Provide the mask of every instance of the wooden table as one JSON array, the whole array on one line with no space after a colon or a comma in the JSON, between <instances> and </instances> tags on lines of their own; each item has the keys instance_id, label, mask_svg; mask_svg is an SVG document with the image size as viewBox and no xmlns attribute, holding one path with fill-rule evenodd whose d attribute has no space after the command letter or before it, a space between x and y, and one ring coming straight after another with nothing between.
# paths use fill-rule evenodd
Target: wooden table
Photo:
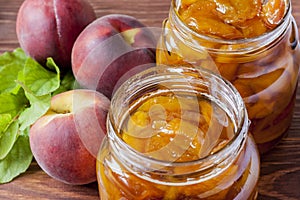
<instances>
[{"instance_id":1,"label":"wooden table","mask_svg":"<svg viewBox=\"0 0 300 200\"><path fill-rule=\"evenodd\" d=\"M296 107L293 122L288 135L276 148L261 158L262 162L261 167L261 177L259 183L259 199L267 200L276 199L281 200L285 199L294 200L300 199L300 86L297 95ZM0 185L0 199L10 199L14 200L19 199L99 199L97 187L96 183L84 186L70 186L56 181L45 174L34 161L27 172L14 180L11 183ZM89 0L94 8L98 17L106 14L117 13L132 15L148 26L155 27L161 27L162 20L167 17L170 3L170 0L120 0L116 1L106 0ZM6 51L11 51L19 46L16 36L15 29L15 22L18 9L23 0L0 0L0 54ZM299 26L300 24L300 1L296 0L292 0L293 6L293 14Z\"/></svg>"}]
</instances>

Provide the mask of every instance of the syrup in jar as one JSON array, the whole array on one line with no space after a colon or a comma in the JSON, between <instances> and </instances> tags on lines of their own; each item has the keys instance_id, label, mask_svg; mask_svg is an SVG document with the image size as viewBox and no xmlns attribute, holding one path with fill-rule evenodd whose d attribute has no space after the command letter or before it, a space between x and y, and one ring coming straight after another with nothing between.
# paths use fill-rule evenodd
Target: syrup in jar
<instances>
[{"instance_id":1,"label":"syrup in jar","mask_svg":"<svg viewBox=\"0 0 300 200\"><path fill-rule=\"evenodd\" d=\"M157 47L157 64L179 65L200 66L211 70L219 74L232 83L240 93L245 103L251 123L250 130L261 153L267 152L279 142L287 133L292 119L297 87L299 70L299 45L297 25L291 13L291 2L286 0L172 0L168 19L164 21L163 32Z\"/></svg>"},{"instance_id":2,"label":"syrup in jar","mask_svg":"<svg viewBox=\"0 0 300 200\"><path fill-rule=\"evenodd\" d=\"M249 122L244 102L235 88L227 81L209 71L199 68L157 66L134 76L121 86L112 98L110 111L108 117L108 135L105 139L100 149L97 161L97 175L101 200L109 200L142 200L221 199L256 199L257 193L256 188L259 176L259 154L252 136L248 132Z\"/></svg>"}]
</instances>

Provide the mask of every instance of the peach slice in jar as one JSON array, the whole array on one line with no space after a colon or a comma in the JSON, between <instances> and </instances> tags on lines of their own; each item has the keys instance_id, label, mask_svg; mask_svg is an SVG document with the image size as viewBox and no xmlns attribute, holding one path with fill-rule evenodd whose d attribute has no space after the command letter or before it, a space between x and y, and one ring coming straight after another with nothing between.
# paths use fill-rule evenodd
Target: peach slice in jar
<instances>
[{"instance_id":1,"label":"peach slice in jar","mask_svg":"<svg viewBox=\"0 0 300 200\"><path fill-rule=\"evenodd\" d=\"M200 34L209 35L213 37L231 39L235 39L242 38L241 32L234 27L228 24L223 21L217 16L217 12L216 10L217 6L215 2L209 1L205 1L201 0L203 1L198 1L194 3L185 10L183 12L179 11L182 21L192 29Z\"/></svg>"},{"instance_id":2,"label":"peach slice in jar","mask_svg":"<svg viewBox=\"0 0 300 200\"><path fill-rule=\"evenodd\" d=\"M257 37L267 32L267 26L266 28L265 24L262 19L256 16L256 17L253 18L245 21L244 23L241 23L237 26L242 29L242 32L244 36L244 38L250 38Z\"/></svg>"},{"instance_id":3,"label":"peach slice in jar","mask_svg":"<svg viewBox=\"0 0 300 200\"><path fill-rule=\"evenodd\" d=\"M259 14L261 9L261 1L259 0L214 0L214 3L215 1L217 7L216 8L218 17L224 22L229 24L242 23L253 18Z\"/></svg>"},{"instance_id":4,"label":"peach slice in jar","mask_svg":"<svg viewBox=\"0 0 300 200\"><path fill-rule=\"evenodd\" d=\"M285 0L267 0L266 3L263 4L262 9L262 13L263 19L267 26L272 29L276 27L282 20L285 14L286 10L286 5Z\"/></svg>"}]
</instances>

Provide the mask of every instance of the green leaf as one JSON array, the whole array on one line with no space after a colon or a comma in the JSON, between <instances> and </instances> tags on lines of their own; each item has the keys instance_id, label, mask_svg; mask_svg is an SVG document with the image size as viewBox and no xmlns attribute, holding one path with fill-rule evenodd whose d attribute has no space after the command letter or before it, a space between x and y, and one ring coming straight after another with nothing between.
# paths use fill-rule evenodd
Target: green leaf
<instances>
[{"instance_id":1,"label":"green leaf","mask_svg":"<svg viewBox=\"0 0 300 200\"><path fill-rule=\"evenodd\" d=\"M14 117L20 113L29 103L25 96L23 91L19 91L18 94L14 94L6 93L0 94L0 114L8 114Z\"/></svg>"},{"instance_id":2,"label":"green leaf","mask_svg":"<svg viewBox=\"0 0 300 200\"><path fill-rule=\"evenodd\" d=\"M26 90L30 90L34 95L38 96L42 96L53 92L57 89L59 88L60 82L60 72L58 68L52 59L48 59L47 65L52 66L56 69L56 73L50 71L46 69L34 60L30 58L28 58L25 64L23 75L20 81L23 82L23 83L26 88L23 88Z\"/></svg>"},{"instance_id":3,"label":"green leaf","mask_svg":"<svg viewBox=\"0 0 300 200\"><path fill-rule=\"evenodd\" d=\"M18 48L13 52L7 52L3 53L0 57L0 93L8 93L12 92L15 93L20 87L17 83L16 81L18 77L19 71L23 70L25 62L27 58L26 54L24 53L22 49Z\"/></svg>"},{"instance_id":4,"label":"green leaf","mask_svg":"<svg viewBox=\"0 0 300 200\"><path fill-rule=\"evenodd\" d=\"M9 153L4 159L0 160L0 183L5 183L9 182L19 175L25 172L28 168L29 167L33 157L31 151L29 143L29 137L27 136L19 136L13 147Z\"/></svg>"},{"instance_id":5,"label":"green leaf","mask_svg":"<svg viewBox=\"0 0 300 200\"><path fill-rule=\"evenodd\" d=\"M23 130L19 130L19 135L24 136L29 136L30 127L27 127L27 128Z\"/></svg>"},{"instance_id":6,"label":"green leaf","mask_svg":"<svg viewBox=\"0 0 300 200\"><path fill-rule=\"evenodd\" d=\"M22 131L24 130L31 125L38 119L47 112L50 107L51 95L52 94L47 94L43 96L36 96L30 93L26 92L26 96L30 102L31 106L22 112L19 117L20 125L21 123L20 130Z\"/></svg>"},{"instance_id":7,"label":"green leaf","mask_svg":"<svg viewBox=\"0 0 300 200\"><path fill-rule=\"evenodd\" d=\"M0 71L0 93L9 93L13 91L17 90L20 88L17 82L16 82L19 72L19 71L23 69L23 67L24 66L13 63L7 65L2 67Z\"/></svg>"},{"instance_id":8,"label":"green leaf","mask_svg":"<svg viewBox=\"0 0 300 200\"><path fill-rule=\"evenodd\" d=\"M60 93L70 90L74 89L75 85L75 79L73 74L72 71L68 71L70 72L66 73L61 81L60 86L52 95L53 96Z\"/></svg>"},{"instance_id":9,"label":"green leaf","mask_svg":"<svg viewBox=\"0 0 300 200\"><path fill-rule=\"evenodd\" d=\"M0 57L0 66L3 66L7 64L12 62L17 63L23 65L25 65L24 64L28 57L25 53L21 48L17 48L12 52L7 52L3 53Z\"/></svg>"},{"instance_id":10,"label":"green leaf","mask_svg":"<svg viewBox=\"0 0 300 200\"><path fill-rule=\"evenodd\" d=\"M0 114L0 140L2 136L4 132L5 132L9 125L12 119L11 115L9 114ZM1 149L1 145L0 147Z\"/></svg>"},{"instance_id":11,"label":"green leaf","mask_svg":"<svg viewBox=\"0 0 300 200\"><path fill-rule=\"evenodd\" d=\"M10 151L12 148L17 138L18 132L18 127L19 129L18 122L16 121L12 123L5 132L0 139L0 160L4 159Z\"/></svg>"},{"instance_id":12,"label":"green leaf","mask_svg":"<svg viewBox=\"0 0 300 200\"><path fill-rule=\"evenodd\" d=\"M59 67L57 66L53 59L54 58L48 57L47 60L46 64L47 68L50 68L48 69L58 72L56 73L60 73Z\"/></svg>"}]
</instances>

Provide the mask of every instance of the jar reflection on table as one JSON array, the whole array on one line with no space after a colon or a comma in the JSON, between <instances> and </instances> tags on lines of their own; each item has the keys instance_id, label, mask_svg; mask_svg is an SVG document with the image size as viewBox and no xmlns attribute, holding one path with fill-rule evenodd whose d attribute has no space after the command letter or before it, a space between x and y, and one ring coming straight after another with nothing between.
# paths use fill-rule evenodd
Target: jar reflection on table
<instances>
[{"instance_id":1,"label":"jar reflection on table","mask_svg":"<svg viewBox=\"0 0 300 200\"><path fill-rule=\"evenodd\" d=\"M114 96L111 102L111 107L108 117L108 136L102 144L97 161L97 175L101 200L125 199L130 200L166 199L170 200L189 199L256 199L257 193L256 188L259 176L259 154L254 141L248 132L249 122L244 103L236 89L228 82L208 71L204 70L182 67L167 67L157 66L135 76L121 86Z\"/></svg>"},{"instance_id":2,"label":"jar reflection on table","mask_svg":"<svg viewBox=\"0 0 300 200\"><path fill-rule=\"evenodd\" d=\"M162 35L157 48L157 64L169 64L173 65L188 64L192 66L202 66L222 75L226 79L230 81L238 90L243 98L246 105L251 123L250 129L261 153L266 152L276 145L286 134L291 123L295 101L298 80L299 64L299 50L298 31L296 23L291 13L291 1L285 1L285 14L281 22L274 28L264 33L261 27L251 27L249 21L249 27L245 29L248 35L254 35L254 38L243 39L239 38L231 39L226 39L200 34L184 23L179 13L180 4L185 1L173 0L170 9L169 17L164 23L164 27ZM234 38L234 33L231 33L230 37ZM260 30L262 35L257 36ZM221 33L223 27L219 27Z\"/></svg>"}]
</instances>

